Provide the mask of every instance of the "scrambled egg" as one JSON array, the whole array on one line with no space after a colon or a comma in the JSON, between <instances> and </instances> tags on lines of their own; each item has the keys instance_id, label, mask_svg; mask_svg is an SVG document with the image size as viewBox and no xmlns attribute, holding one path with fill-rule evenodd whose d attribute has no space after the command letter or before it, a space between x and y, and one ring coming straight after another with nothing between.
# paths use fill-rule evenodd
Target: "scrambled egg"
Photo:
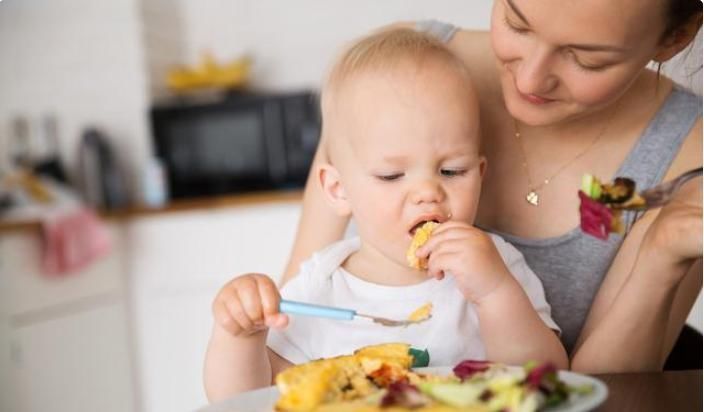
<instances>
[{"instance_id":1,"label":"scrambled egg","mask_svg":"<svg viewBox=\"0 0 704 412\"><path fill-rule=\"evenodd\" d=\"M363 398L379 391L381 386L400 379L407 374L414 358L409 353L410 345L399 343L388 343L361 348L352 355L339 356L333 358L316 360L287 369L276 376L275 381L281 395L276 405L276 410L293 412L314 410L321 405Z\"/></svg>"}]
</instances>

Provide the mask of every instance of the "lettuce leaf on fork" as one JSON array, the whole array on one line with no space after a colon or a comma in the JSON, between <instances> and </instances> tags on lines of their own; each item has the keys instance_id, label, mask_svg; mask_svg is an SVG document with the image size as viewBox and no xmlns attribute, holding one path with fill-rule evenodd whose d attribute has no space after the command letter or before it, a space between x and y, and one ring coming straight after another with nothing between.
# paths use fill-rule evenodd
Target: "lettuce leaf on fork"
<instances>
[{"instance_id":1,"label":"lettuce leaf on fork","mask_svg":"<svg viewBox=\"0 0 704 412\"><path fill-rule=\"evenodd\" d=\"M617 178L613 184L603 184L594 176L585 173L582 180L582 187L578 193L580 200L580 228L586 233L603 240L607 239L610 233L624 234L624 226L621 216L621 210L617 207L632 198L635 192L635 184L632 180L625 178Z\"/></svg>"}]
</instances>

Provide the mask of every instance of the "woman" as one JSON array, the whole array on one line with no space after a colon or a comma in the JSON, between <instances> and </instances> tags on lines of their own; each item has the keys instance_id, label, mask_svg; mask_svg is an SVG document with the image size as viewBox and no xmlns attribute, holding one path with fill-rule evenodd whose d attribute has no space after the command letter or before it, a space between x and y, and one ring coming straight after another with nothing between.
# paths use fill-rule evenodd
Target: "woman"
<instances>
[{"instance_id":1,"label":"woman","mask_svg":"<svg viewBox=\"0 0 704 412\"><path fill-rule=\"evenodd\" d=\"M637 216L626 214L629 231L625 237L612 235L607 242L588 237L579 230L577 190L584 172L607 179L617 176L630 176L643 188L701 165L701 98L673 87L671 80L645 67L651 61L663 63L688 46L701 26L701 3L697 0L583 0L575 2L560 0L495 0L490 33L451 30L446 26L431 24L433 30L446 35L450 47L465 61L479 89L485 149L489 162L477 221L479 227L501 234L521 250L543 282L555 318L562 330L562 340L571 355L571 368L585 372L635 371L661 369L701 288L702 222L700 178L684 186L669 206ZM283 281L293 277L300 262L316 249L341 237L347 224L328 209L311 175L304 197L304 207L296 241ZM324 161L324 151L319 150L315 162Z\"/></svg>"}]
</instances>

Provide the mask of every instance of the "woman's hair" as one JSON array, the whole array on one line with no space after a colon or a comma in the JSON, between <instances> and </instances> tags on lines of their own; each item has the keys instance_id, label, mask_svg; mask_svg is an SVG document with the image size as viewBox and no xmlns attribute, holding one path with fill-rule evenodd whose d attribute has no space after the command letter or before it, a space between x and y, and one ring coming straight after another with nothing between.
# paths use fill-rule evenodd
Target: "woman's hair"
<instances>
[{"instance_id":1,"label":"woman's hair","mask_svg":"<svg viewBox=\"0 0 704 412\"><path fill-rule=\"evenodd\" d=\"M702 16L702 0L666 0L666 9L665 14L666 24L665 29L662 35L663 39L668 37L697 15Z\"/></svg>"}]
</instances>

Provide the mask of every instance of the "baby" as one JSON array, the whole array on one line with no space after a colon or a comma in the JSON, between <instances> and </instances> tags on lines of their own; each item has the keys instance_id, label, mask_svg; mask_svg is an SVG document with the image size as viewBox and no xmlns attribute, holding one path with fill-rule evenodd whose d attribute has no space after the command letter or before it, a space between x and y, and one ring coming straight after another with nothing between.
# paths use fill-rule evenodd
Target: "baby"
<instances>
[{"instance_id":1,"label":"baby","mask_svg":"<svg viewBox=\"0 0 704 412\"><path fill-rule=\"evenodd\" d=\"M235 278L223 287L214 301L215 323L205 364L205 387L211 401L270 384L276 373L293 364L349 353L362 346L387 342L404 342L430 353L430 365L453 365L464 359L485 359L517 365L529 360L548 361L565 368L568 362L540 282L517 250L498 237L473 227L486 161L480 152L479 108L472 83L464 65L440 43L425 34L403 29L376 33L355 43L337 60L322 91L323 136L328 162L317 169L317 178L332 208L341 215L352 215L360 237L340 241L319 252L301 266L300 273L280 291L266 275L248 274ZM431 319L405 327L387 327L374 323L284 315L277 311L281 296L290 300L354 309L361 313L393 319L405 319L415 309L429 302L434 306ZM429 220L438 224L427 242L414 255L427 263L427 270L409 266L405 255L415 231Z\"/></svg>"}]
</instances>

